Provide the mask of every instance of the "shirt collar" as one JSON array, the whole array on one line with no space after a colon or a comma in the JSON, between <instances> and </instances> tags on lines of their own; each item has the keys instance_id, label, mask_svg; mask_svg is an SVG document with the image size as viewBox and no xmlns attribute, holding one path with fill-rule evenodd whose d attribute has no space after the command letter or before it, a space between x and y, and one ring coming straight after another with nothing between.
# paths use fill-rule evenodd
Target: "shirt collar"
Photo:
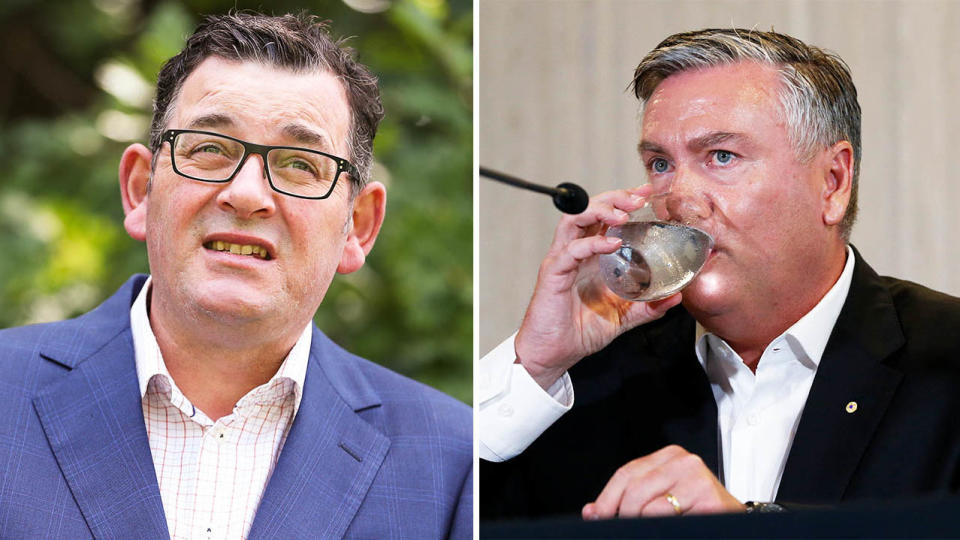
<instances>
[{"instance_id":1,"label":"shirt collar","mask_svg":"<svg viewBox=\"0 0 960 540\"><path fill-rule=\"evenodd\" d=\"M146 394L149 382L156 375L160 375L172 384L175 384L166 367L150 323L148 313L148 299L152 278L148 277L131 308L130 316L136 367L141 398ZM276 374L263 386L269 386L279 379L288 379L292 381L295 396L294 415L296 415L301 402L312 339L312 324L308 323L295 344L282 363ZM247 395L254 394L256 388Z\"/></svg>"},{"instance_id":2,"label":"shirt collar","mask_svg":"<svg viewBox=\"0 0 960 540\"><path fill-rule=\"evenodd\" d=\"M833 328L845 302L850 288L855 259L849 244L846 248L846 260L844 268L837 281L818 303L818 304L777 338L774 342L783 338L793 347L799 347L816 368L819 364ZM708 331L697 321L695 348L698 359L705 368L707 358L708 338L729 347L722 339Z\"/></svg>"}]
</instances>

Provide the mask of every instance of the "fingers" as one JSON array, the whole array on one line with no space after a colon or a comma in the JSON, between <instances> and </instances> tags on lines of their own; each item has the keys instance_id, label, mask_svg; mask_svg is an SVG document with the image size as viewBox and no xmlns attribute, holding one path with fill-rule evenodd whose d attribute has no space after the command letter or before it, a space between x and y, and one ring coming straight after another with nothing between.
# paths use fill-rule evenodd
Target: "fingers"
<instances>
[{"instance_id":1,"label":"fingers","mask_svg":"<svg viewBox=\"0 0 960 540\"><path fill-rule=\"evenodd\" d=\"M585 505L582 509L582 518L585 520L596 520L601 519L596 511L596 507L595 503L591 502Z\"/></svg>"},{"instance_id":2,"label":"fingers","mask_svg":"<svg viewBox=\"0 0 960 540\"><path fill-rule=\"evenodd\" d=\"M615 516L621 518L650 517L666 517L683 514L691 509L684 507L683 501L687 500L683 492L675 489L679 496L669 491L670 487L665 489L660 495L654 496L645 504L639 505L631 501L623 501L622 505L623 509ZM595 503L586 503L582 510L582 517L586 520L593 520L604 519L600 514ZM671 502L669 497L673 497L676 506Z\"/></svg>"},{"instance_id":3,"label":"fingers","mask_svg":"<svg viewBox=\"0 0 960 540\"><path fill-rule=\"evenodd\" d=\"M648 184L637 188L605 192L593 197L587 209L583 213L575 215L565 215L558 224L550 250L541 266L541 278L545 277L552 282L555 290L567 290L572 286L576 271L581 263L594 255L614 252L621 244L620 239L608 238L598 235L605 227L621 225L629 220L629 213L643 206L646 197L652 189Z\"/></svg>"},{"instance_id":4,"label":"fingers","mask_svg":"<svg viewBox=\"0 0 960 540\"><path fill-rule=\"evenodd\" d=\"M571 241L565 248L554 255L544 266L554 273L560 274L574 271L578 268L581 262L597 254L612 253L621 246L622 240L618 238L599 236L592 236Z\"/></svg>"},{"instance_id":5,"label":"fingers","mask_svg":"<svg viewBox=\"0 0 960 540\"><path fill-rule=\"evenodd\" d=\"M629 220L629 213L642 207L646 196L652 188L648 184L631 190L617 190L602 193L591 198L588 208L584 212L574 215L563 215L557 227L552 248L557 249L561 248L573 240L598 233L602 225L611 226L621 225Z\"/></svg>"},{"instance_id":6,"label":"fingers","mask_svg":"<svg viewBox=\"0 0 960 540\"><path fill-rule=\"evenodd\" d=\"M584 519L604 519L618 516L625 518L644 516L669 516L681 513L708 513L742 511L743 505L727 492L699 457L677 446L669 446L652 454L635 460L620 468L613 476L595 501L584 506L582 513Z\"/></svg>"},{"instance_id":7,"label":"fingers","mask_svg":"<svg viewBox=\"0 0 960 540\"><path fill-rule=\"evenodd\" d=\"M594 255L614 252L622 244L619 239L597 236L603 227L621 225L629 220L629 213L643 206L645 197L651 189L649 184L629 190L619 190L602 193L592 198L589 206L583 213L575 215L565 215L558 225L550 251L541 268L542 274L564 274L576 270L580 263ZM568 288L572 283L565 283L564 288Z\"/></svg>"},{"instance_id":8,"label":"fingers","mask_svg":"<svg viewBox=\"0 0 960 540\"><path fill-rule=\"evenodd\" d=\"M683 496L683 492L676 483L674 478L667 475L649 472L642 478L638 478L635 486L631 489L626 490L621 500L617 515L622 518L633 518L653 515L666 516L676 513L671 504L666 500L666 495L675 491Z\"/></svg>"},{"instance_id":9,"label":"fingers","mask_svg":"<svg viewBox=\"0 0 960 540\"><path fill-rule=\"evenodd\" d=\"M620 515L622 511L626 509L628 515L634 514L628 507L622 507L622 502L627 502L632 505L641 504L636 510L639 511L652 495L647 495L651 489L657 490L669 488L671 484L664 476L648 478L648 473L655 471L681 453L686 453L683 449L677 446L668 446L652 454L632 461L616 471L595 501L593 509L596 518L607 519ZM652 486L647 487L650 481L656 483ZM623 501L626 494L627 500Z\"/></svg>"},{"instance_id":10,"label":"fingers","mask_svg":"<svg viewBox=\"0 0 960 540\"><path fill-rule=\"evenodd\" d=\"M683 514L690 509L684 507L685 496L683 491L675 490L677 494L667 491L659 496L654 496L642 509L638 514L644 517L665 517Z\"/></svg>"}]
</instances>

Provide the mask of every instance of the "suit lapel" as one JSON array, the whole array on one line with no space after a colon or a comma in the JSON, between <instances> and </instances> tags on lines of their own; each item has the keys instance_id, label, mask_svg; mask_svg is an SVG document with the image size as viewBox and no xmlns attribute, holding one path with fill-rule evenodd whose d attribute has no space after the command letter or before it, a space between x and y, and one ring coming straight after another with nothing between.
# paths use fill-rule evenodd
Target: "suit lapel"
<instances>
[{"instance_id":1,"label":"suit lapel","mask_svg":"<svg viewBox=\"0 0 960 540\"><path fill-rule=\"evenodd\" d=\"M73 369L60 380L37 394L33 403L51 448L69 487L94 537L134 538L169 538L143 417L129 324L129 299L140 288L132 280L97 310L76 321L75 328L68 327L63 340L45 344L45 350L58 352L40 353L47 359ZM81 346L69 346L80 341Z\"/></svg>"},{"instance_id":2,"label":"suit lapel","mask_svg":"<svg viewBox=\"0 0 960 540\"><path fill-rule=\"evenodd\" d=\"M301 405L259 507L250 532L250 538L338 538L343 536L369 490L390 446L390 440L361 418L356 412L379 405L379 400L351 357L314 328L309 366L307 370Z\"/></svg>"},{"instance_id":3,"label":"suit lapel","mask_svg":"<svg viewBox=\"0 0 960 540\"><path fill-rule=\"evenodd\" d=\"M780 501L834 503L840 501L849 482L902 377L901 373L883 364L883 360L905 343L891 296L876 274L856 252L855 270L847 300L831 335L806 402L783 475L777 497Z\"/></svg>"},{"instance_id":4,"label":"suit lapel","mask_svg":"<svg viewBox=\"0 0 960 540\"><path fill-rule=\"evenodd\" d=\"M713 473L720 477L718 418L716 403L706 374L696 357L695 349L692 345L695 340L695 321L681 306L670 312L665 323L654 328L648 335L650 350L654 351L664 375L665 398L661 408L664 415L663 428L666 439L701 457Z\"/></svg>"}]
</instances>

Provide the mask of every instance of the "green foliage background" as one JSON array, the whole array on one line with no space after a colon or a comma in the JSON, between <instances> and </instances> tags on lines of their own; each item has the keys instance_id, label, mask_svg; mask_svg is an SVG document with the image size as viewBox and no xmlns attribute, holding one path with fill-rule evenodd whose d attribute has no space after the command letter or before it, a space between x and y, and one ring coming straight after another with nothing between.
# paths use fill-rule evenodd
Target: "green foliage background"
<instances>
[{"instance_id":1,"label":"green foliage background","mask_svg":"<svg viewBox=\"0 0 960 540\"><path fill-rule=\"evenodd\" d=\"M374 178L388 184L388 211L383 231L363 270L336 278L315 319L321 329L346 348L471 403L472 313L472 51L472 17L470 0L364 0L254 3L212 0L70 0L55 2L4 0L0 5L0 211L0 327L62 319L83 313L104 300L134 272L148 272L145 246L130 239L123 229L117 177L118 157L130 142L146 142L153 85L161 64L178 51L203 14L246 8L277 14L304 9L331 21L334 36L354 36L349 43L379 77L387 115L376 138Z\"/></svg>"}]
</instances>

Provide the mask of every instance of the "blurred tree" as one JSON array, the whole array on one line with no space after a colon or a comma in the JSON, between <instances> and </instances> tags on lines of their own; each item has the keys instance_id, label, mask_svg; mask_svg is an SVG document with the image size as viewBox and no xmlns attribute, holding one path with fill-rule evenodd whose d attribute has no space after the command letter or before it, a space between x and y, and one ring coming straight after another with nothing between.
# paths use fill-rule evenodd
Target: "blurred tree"
<instances>
[{"instance_id":1,"label":"blurred tree","mask_svg":"<svg viewBox=\"0 0 960 540\"><path fill-rule=\"evenodd\" d=\"M146 142L154 80L161 64L178 51L203 14L239 9L261 9L262 3L215 0L67 0L53 4L5 0L0 6L0 140L0 321L0 327L61 319L85 312L108 296L133 273L149 271L144 246L130 239L123 229L116 170L123 148L132 142ZM360 59L379 75L387 115L376 139L374 177L388 185L388 211L384 229L363 270L336 278L315 320L326 333L348 349L470 402L472 343L472 14L469 0L360 0L297 2L271 1L270 14L306 10L330 21L335 35L348 36Z\"/></svg>"}]
</instances>

